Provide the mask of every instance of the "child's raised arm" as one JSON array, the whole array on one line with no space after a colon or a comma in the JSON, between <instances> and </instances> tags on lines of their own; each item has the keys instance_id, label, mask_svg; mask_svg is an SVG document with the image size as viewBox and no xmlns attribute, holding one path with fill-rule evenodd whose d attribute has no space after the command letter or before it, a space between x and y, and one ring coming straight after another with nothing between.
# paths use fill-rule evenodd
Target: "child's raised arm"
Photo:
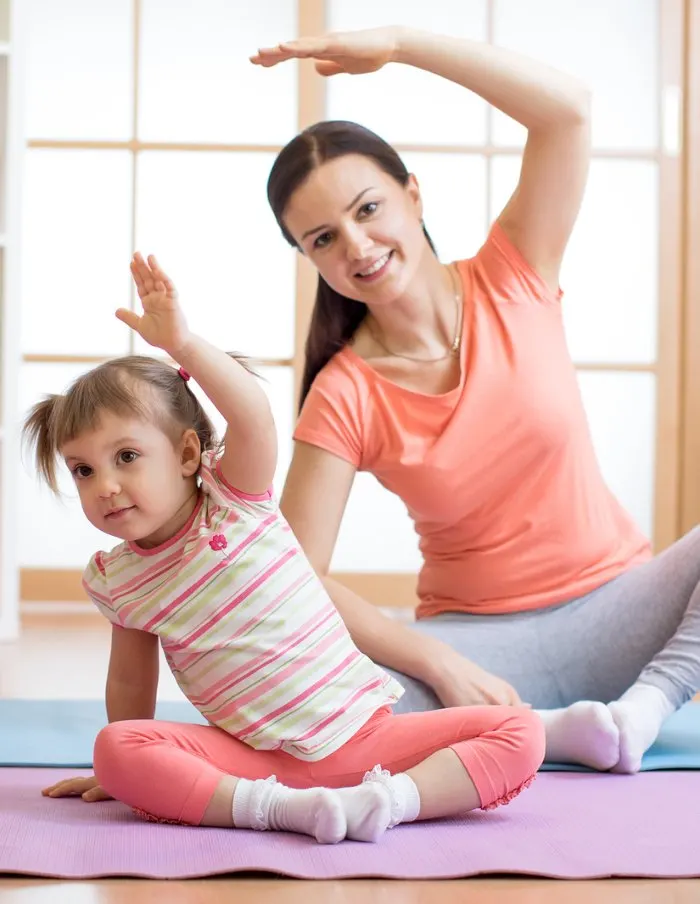
<instances>
[{"instance_id":1,"label":"child's raised arm","mask_svg":"<svg viewBox=\"0 0 700 904\"><path fill-rule=\"evenodd\" d=\"M117 310L117 317L141 335L146 342L165 351L196 381L226 421L225 448L220 465L224 477L231 486L245 494L256 495L265 493L271 486L277 459L277 442L274 422L267 397L255 378L240 364L224 352L189 331L178 302L175 287L152 255L146 260L137 252L131 262L131 270L143 308L143 315L123 309Z\"/></svg>"}]
</instances>

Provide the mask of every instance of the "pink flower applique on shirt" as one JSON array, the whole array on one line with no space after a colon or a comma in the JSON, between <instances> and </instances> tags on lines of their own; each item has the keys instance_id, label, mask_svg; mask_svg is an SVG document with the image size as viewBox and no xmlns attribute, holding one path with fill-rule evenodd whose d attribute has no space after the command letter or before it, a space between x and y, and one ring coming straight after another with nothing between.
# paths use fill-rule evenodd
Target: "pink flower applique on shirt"
<instances>
[{"instance_id":1,"label":"pink flower applique on shirt","mask_svg":"<svg viewBox=\"0 0 700 904\"><path fill-rule=\"evenodd\" d=\"M222 534L216 534L210 539L209 544L212 550L219 551L225 549L227 546L227 541L226 537Z\"/></svg>"}]
</instances>

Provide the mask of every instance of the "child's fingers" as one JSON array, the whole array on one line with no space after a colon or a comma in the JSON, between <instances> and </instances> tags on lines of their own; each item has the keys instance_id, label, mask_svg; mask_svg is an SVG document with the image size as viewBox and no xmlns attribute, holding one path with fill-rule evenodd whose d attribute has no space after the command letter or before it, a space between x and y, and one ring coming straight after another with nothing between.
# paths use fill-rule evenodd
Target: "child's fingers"
<instances>
[{"instance_id":1,"label":"child's fingers","mask_svg":"<svg viewBox=\"0 0 700 904\"><path fill-rule=\"evenodd\" d=\"M140 252L136 252L133 256L131 264L131 270L135 280L140 291L143 285L153 276L151 269L148 264L144 259Z\"/></svg>"},{"instance_id":2,"label":"child's fingers","mask_svg":"<svg viewBox=\"0 0 700 904\"><path fill-rule=\"evenodd\" d=\"M154 279L161 282L163 286L162 288L156 286L156 291L167 291L171 293L174 292L174 286L172 282L160 265L154 255L149 255L148 262Z\"/></svg>"},{"instance_id":3,"label":"child's fingers","mask_svg":"<svg viewBox=\"0 0 700 904\"><path fill-rule=\"evenodd\" d=\"M94 780L86 778L75 778L61 781L41 792L44 796L57 797L62 797L81 794L90 789Z\"/></svg>"},{"instance_id":4,"label":"child's fingers","mask_svg":"<svg viewBox=\"0 0 700 904\"><path fill-rule=\"evenodd\" d=\"M110 795L105 792L103 788L99 786L96 786L82 794L82 799L88 802L96 802L111 799Z\"/></svg>"},{"instance_id":5,"label":"child's fingers","mask_svg":"<svg viewBox=\"0 0 700 904\"><path fill-rule=\"evenodd\" d=\"M133 311L123 308L119 308L115 313L115 317L132 329L138 332L139 325L141 317Z\"/></svg>"},{"instance_id":6,"label":"child's fingers","mask_svg":"<svg viewBox=\"0 0 700 904\"><path fill-rule=\"evenodd\" d=\"M139 296L141 296L146 293L144 278L140 269L136 262L132 260L130 266L131 273Z\"/></svg>"}]
</instances>

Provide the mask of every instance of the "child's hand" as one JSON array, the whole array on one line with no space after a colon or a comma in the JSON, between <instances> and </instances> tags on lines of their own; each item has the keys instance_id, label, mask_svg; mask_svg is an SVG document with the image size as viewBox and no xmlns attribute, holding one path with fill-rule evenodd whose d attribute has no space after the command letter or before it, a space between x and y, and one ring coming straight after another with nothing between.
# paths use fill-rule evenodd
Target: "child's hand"
<instances>
[{"instance_id":1,"label":"child's hand","mask_svg":"<svg viewBox=\"0 0 700 904\"><path fill-rule=\"evenodd\" d=\"M61 780L55 784L42 790L42 795L54 798L77 796L81 796L84 801L89 802L95 802L114 799L102 789L95 776L91 776Z\"/></svg>"},{"instance_id":2,"label":"child's hand","mask_svg":"<svg viewBox=\"0 0 700 904\"><path fill-rule=\"evenodd\" d=\"M135 312L120 308L116 313L117 318L134 330L148 343L165 351L173 358L186 344L191 336L178 302L176 288L151 254L146 262L138 251L133 257L130 268L142 304L143 312L141 316Z\"/></svg>"}]
</instances>

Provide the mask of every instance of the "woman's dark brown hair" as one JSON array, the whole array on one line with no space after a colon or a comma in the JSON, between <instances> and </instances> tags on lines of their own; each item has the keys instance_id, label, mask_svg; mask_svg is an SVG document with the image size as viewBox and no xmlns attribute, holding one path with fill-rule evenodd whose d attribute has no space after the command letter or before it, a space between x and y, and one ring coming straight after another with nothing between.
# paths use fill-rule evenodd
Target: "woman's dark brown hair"
<instances>
[{"instance_id":1,"label":"woman's dark brown hair","mask_svg":"<svg viewBox=\"0 0 700 904\"><path fill-rule=\"evenodd\" d=\"M375 133L353 122L339 121L324 121L307 128L284 147L277 157L270 173L267 185L268 201L285 238L294 247L298 246L283 222L283 217L292 194L303 184L313 170L326 162L345 155L358 154L372 159L381 169L402 186L407 184L410 174L396 151ZM305 348L305 364L301 388L299 406L300 410L316 375L325 365L351 338L368 312L366 305L342 295L330 287L319 274L316 297ZM428 233L424 228L426 238L431 248L435 249Z\"/></svg>"}]
</instances>

